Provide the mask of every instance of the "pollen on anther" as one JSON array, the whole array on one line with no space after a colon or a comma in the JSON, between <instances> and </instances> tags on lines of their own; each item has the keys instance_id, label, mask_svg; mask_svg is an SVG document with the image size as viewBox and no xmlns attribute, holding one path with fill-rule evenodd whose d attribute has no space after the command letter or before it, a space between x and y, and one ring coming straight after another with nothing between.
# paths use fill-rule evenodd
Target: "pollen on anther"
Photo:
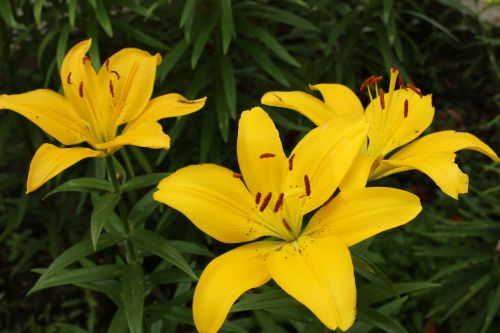
<instances>
[{"instance_id":1,"label":"pollen on anther","mask_svg":"<svg viewBox=\"0 0 500 333\"><path fill-rule=\"evenodd\" d=\"M79 95L82 99L84 97L83 90L83 81L81 81L79 87Z\"/></svg>"},{"instance_id":2,"label":"pollen on anther","mask_svg":"<svg viewBox=\"0 0 500 333\"><path fill-rule=\"evenodd\" d=\"M407 86L402 76L398 76L399 85L401 89L405 89L406 91L407 87Z\"/></svg>"},{"instance_id":3,"label":"pollen on anther","mask_svg":"<svg viewBox=\"0 0 500 333\"><path fill-rule=\"evenodd\" d=\"M308 175L304 175L304 181L306 193L307 196L310 196L311 195L311 191L310 182Z\"/></svg>"},{"instance_id":4,"label":"pollen on anther","mask_svg":"<svg viewBox=\"0 0 500 333\"><path fill-rule=\"evenodd\" d=\"M408 89L409 88L414 92L420 96L418 97L422 97L422 93L421 93L420 89L419 89L411 84L407 84Z\"/></svg>"},{"instance_id":5,"label":"pollen on anther","mask_svg":"<svg viewBox=\"0 0 500 333\"><path fill-rule=\"evenodd\" d=\"M283 205L284 193L280 193L280 194L275 204L273 211L275 213L277 213L282 206Z\"/></svg>"},{"instance_id":6,"label":"pollen on anther","mask_svg":"<svg viewBox=\"0 0 500 333\"><path fill-rule=\"evenodd\" d=\"M271 153L264 153L260 155L260 159L269 158L271 158L275 157L275 154Z\"/></svg>"},{"instance_id":7,"label":"pollen on anther","mask_svg":"<svg viewBox=\"0 0 500 333\"><path fill-rule=\"evenodd\" d=\"M255 204L258 205L260 201L261 197L261 193L259 192L257 192L255 199Z\"/></svg>"},{"instance_id":8,"label":"pollen on anther","mask_svg":"<svg viewBox=\"0 0 500 333\"><path fill-rule=\"evenodd\" d=\"M404 118L407 118L408 114L408 101L409 100L405 99L404 104Z\"/></svg>"},{"instance_id":9,"label":"pollen on anther","mask_svg":"<svg viewBox=\"0 0 500 333\"><path fill-rule=\"evenodd\" d=\"M395 73L399 71L400 70L396 67L392 67L391 70L392 73Z\"/></svg>"},{"instance_id":10,"label":"pollen on anther","mask_svg":"<svg viewBox=\"0 0 500 333\"><path fill-rule=\"evenodd\" d=\"M109 86L110 92L112 96L113 98L114 96L114 89L113 84L111 79L109 82Z\"/></svg>"},{"instance_id":11,"label":"pollen on anther","mask_svg":"<svg viewBox=\"0 0 500 333\"><path fill-rule=\"evenodd\" d=\"M295 155L296 154L292 154L289 159L288 162L289 171L292 171L293 169L293 163Z\"/></svg>"},{"instance_id":12,"label":"pollen on anther","mask_svg":"<svg viewBox=\"0 0 500 333\"><path fill-rule=\"evenodd\" d=\"M242 177L240 173L233 172L233 178L238 178L238 179Z\"/></svg>"},{"instance_id":13,"label":"pollen on anther","mask_svg":"<svg viewBox=\"0 0 500 333\"><path fill-rule=\"evenodd\" d=\"M385 109L385 107L384 92L382 88L380 88L379 93L381 108L384 109Z\"/></svg>"},{"instance_id":14,"label":"pollen on anther","mask_svg":"<svg viewBox=\"0 0 500 333\"><path fill-rule=\"evenodd\" d=\"M263 212L268 205L271 199L272 195L272 194L270 191L267 196L266 196L262 202L260 209L259 207L260 212Z\"/></svg>"},{"instance_id":15,"label":"pollen on anther","mask_svg":"<svg viewBox=\"0 0 500 333\"><path fill-rule=\"evenodd\" d=\"M361 85L360 87L360 91L363 91L367 85L371 83L375 77L376 76L372 75L364 81Z\"/></svg>"},{"instance_id":16,"label":"pollen on anther","mask_svg":"<svg viewBox=\"0 0 500 333\"><path fill-rule=\"evenodd\" d=\"M71 78L72 72L69 72L68 76L67 77L67 84L71 84L72 83Z\"/></svg>"},{"instance_id":17,"label":"pollen on anther","mask_svg":"<svg viewBox=\"0 0 500 333\"><path fill-rule=\"evenodd\" d=\"M112 73L116 76L118 80L121 78L120 74L116 71L113 70L109 72Z\"/></svg>"},{"instance_id":18,"label":"pollen on anther","mask_svg":"<svg viewBox=\"0 0 500 333\"><path fill-rule=\"evenodd\" d=\"M383 79L383 76L376 76L375 78L374 76L370 83L371 88L372 87Z\"/></svg>"},{"instance_id":19,"label":"pollen on anther","mask_svg":"<svg viewBox=\"0 0 500 333\"><path fill-rule=\"evenodd\" d=\"M90 63L91 59L90 60L89 56L84 56L82 61L84 65L85 65L88 60Z\"/></svg>"}]
</instances>

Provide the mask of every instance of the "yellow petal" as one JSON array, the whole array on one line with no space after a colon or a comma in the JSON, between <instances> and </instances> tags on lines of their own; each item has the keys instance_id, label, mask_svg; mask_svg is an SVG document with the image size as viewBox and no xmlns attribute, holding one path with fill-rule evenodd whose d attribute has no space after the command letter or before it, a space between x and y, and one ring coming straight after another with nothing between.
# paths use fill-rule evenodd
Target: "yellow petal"
<instances>
[{"instance_id":1,"label":"yellow petal","mask_svg":"<svg viewBox=\"0 0 500 333\"><path fill-rule=\"evenodd\" d=\"M416 155L429 153L430 152L456 152L463 149L468 149L477 151L489 157L493 160L498 162L499 159L496 153L487 145L475 136L469 133L463 132L458 132L451 130L446 131L442 131L430 134L423 137L402 148L402 149L392 156L391 159L405 159Z\"/></svg>"},{"instance_id":2,"label":"yellow petal","mask_svg":"<svg viewBox=\"0 0 500 333\"><path fill-rule=\"evenodd\" d=\"M102 152L95 151L91 149L78 147L72 148L59 148L51 144L44 143L36 152L31 162L30 167L27 184L27 193L34 191L67 168L86 158L105 156Z\"/></svg>"},{"instance_id":3,"label":"yellow petal","mask_svg":"<svg viewBox=\"0 0 500 333\"><path fill-rule=\"evenodd\" d=\"M123 145L131 145L156 149L168 149L170 146L170 137L164 133L160 124L156 122L147 122L145 123L140 123L133 127L126 127L121 135L118 136L114 139L108 142L100 144L95 144L95 147L100 150L106 150L110 154L121 148Z\"/></svg>"},{"instance_id":4,"label":"yellow petal","mask_svg":"<svg viewBox=\"0 0 500 333\"><path fill-rule=\"evenodd\" d=\"M211 164L189 166L181 169L162 180L153 196L155 200L162 202L181 212L188 218L200 229L221 242L236 243L250 241L265 235L276 235L261 224L255 214L253 204L254 199L237 175L225 168Z\"/></svg>"},{"instance_id":5,"label":"yellow petal","mask_svg":"<svg viewBox=\"0 0 500 333\"><path fill-rule=\"evenodd\" d=\"M302 114L312 121L315 124L319 126L327 122L333 118L335 114L326 104L317 98L309 94L299 91L288 92L276 91L270 92L263 95L261 99L261 103L266 105L291 109L296 111Z\"/></svg>"},{"instance_id":6,"label":"yellow petal","mask_svg":"<svg viewBox=\"0 0 500 333\"><path fill-rule=\"evenodd\" d=\"M116 126L132 121L142 113L149 101L152 95L156 72L156 68L161 58L159 54L151 55L147 52L139 49L131 48L126 48L119 51L106 60L99 72L99 80L101 88L112 108L111 112L114 117Z\"/></svg>"},{"instance_id":7,"label":"yellow petal","mask_svg":"<svg viewBox=\"0 0 500 333\"><path fill-rule=\"evenodd\" d=\"M192 113L201 109L205 105L206 97L195 100L189 100L179 94L171 93L154 98L150 100L142 114L132 122L157 121L161 119L181 116Z\"/></svg>"},{"instance_id":8,"label":"yellow petal","mask_svg":"<svg viewBox=\"0 0 500 333\"><path fill-rule=\"evenodd\" d=\"M193 315L195 324L198 332L205 333L214 333L219 330L226 318L233 304L239 296L250 289L259 287L270 280L270 276L267 269L265 259L270 251L272 251L282 245L282 242L263 241L245 245L232 250L222 255L211 261L203 272L196 287L193 300Z\"/></svg>"},{"instance_id":9,"label":"yellow petal","mask_svg":"<svg viewBox=\"0 0 500 333\"><path fill-rule=\"evenodd\" d=\"M310 309L318 318L324 324L333 331L338 327L343 330L347 330L353 324L356 314L356 291L353 266L347 246L340 240L334 237L326 238L316 238L303 236L296 241L283 246L281 250L270 253L267 259L268 267L271 276L282 289Z\"/></svg>"},{"instance_id":10,"label":"yellow petal","mask_svg":"<svg viewBox=\"0 0 500 333\"><path fill-rule=\"evenodd\" d=\"M287 165L293 169L286 174L285 189L304 188L305 200L302 210L302 214L306 214L326 202L336 189L351 165L366 137L367 127L363 117L357 116L350 116L346 117L339 117L332 121L310 131L297 145L290 156L294 160ZM309 195L305 184L307 175L309 185Z\"/></svg>"},{"instance_id":11,"label":"yellow petal","mask_svg":"<svg viewBox=\"0 0 500 333\"><path fill-rule=\"evenodd\" d=\"M341 190L343 191L352 189L363 188L365 187L369 177L372 166L376 163L377 158L373 156L367 155L363 150L355 157L354 161L346 175L342 181L340 185Z\"/></svg>"},{"instance_id":12,"label":"yellow petal","mask_svg":"<svg viewBox=\"0 0 500 333\"><path fill-rule=\"evenodd\" d=\"M340 192L337 196L315 214L304 231L304 235L312 235L316 237L329 237L334 236L344 241L347 246L351 246L381 232L404 224L416 217L422 208L418 197L408 192L396 189L372 187Z\"/></svg>"},{"instance_id":13,"label":"yellow petal","mask_svg":"<svg viewBox=\"0 0 500 333\"><path fill-rule=\"evenodd\" d=\"M88 124L76 114L71 104L62 96L53 91L46 89L40 89L21 94L9 95L0 95L0 109L4 108L12 110L22 115L34 123L47 133L55 138L63 144L68 145L76 144L85 141L89 135L87 130Z\"/></svg>"},{"instance_id":14,"label":"yellow petal","mask_svg":"<svg viewBox=\"0 0 500 333\"><path fill-rule=\"evenodd\" d=\"M399 89L395 91L391 101L386 101L385 109L381 109L380 101L379 97L375 98L368 106L366 110L366 117L371 126L368 134L370 141L368 152L373 156L385 155L396 148L409 142L421 135L428 127L432 122L434 115L434 108L432 105L432 95L427 95L422 97L410 90ZM405 101L407 101L407 112L405 118Z\"/></svg>"},{"instance_id":15,"label":"yellow petal","mask_svg":"<svg viewBox=\"0 0 500 333\"><path fill-rule=\"evenodd\" d=\"M449 152L440 152L433 152L426 154L421 154L410 157L403 160L395 159L384 160L380 167L388 171L377 176L380 178L389 174L414 169L416 169L424 173L432 179L440 188L443 192L458 200L458 194L468 193L468 176L461 171L455 161L456 154ZM379 172L379 170L374 171Z\"/></svg>"},{"instance_id":16,"label":"yellow petal","mask_svg":"<svg viewBox=\"0 0 500 333\"><path fill-rule=\"evenodd\" d=\"M336 116L351 115L364 115L364 109L359 99L353 91L347 87L343 85L339 84L317 84L315 85L310 85L310 89L320 91L326 104L332 111Z\"/></svg>"},{"instance_id":17,"label":"yellow petal","mask_svg":"<svg viewBox=\"0 0 500 333\"><path fill-rule=\"evenodd\" d=\"M273 122L266 112L258 107L243 112L240 117L237 144L237 151L239 166L245 182L251 193L255 194L259 191L263 196L270 192L277 193L281 192L283 175L286 169L286 159L278 132Z\"/></svg>"},{"instance_id":18,"label":"yellow petal","mask_svg":"<svg viewBox=\"0 0 500 333\"><path fill-rule=\"evenodd\" d=\"M98 84L97 75L91 63L90 59L86 55L91 45L91 40L89 39L78 43L69 50L64 59L61 68L61 81L65 96L73 106L78 115L94 127L101 122L99 113L99 109L101 105L101 93Z\"/></svg>"}]
</instances>

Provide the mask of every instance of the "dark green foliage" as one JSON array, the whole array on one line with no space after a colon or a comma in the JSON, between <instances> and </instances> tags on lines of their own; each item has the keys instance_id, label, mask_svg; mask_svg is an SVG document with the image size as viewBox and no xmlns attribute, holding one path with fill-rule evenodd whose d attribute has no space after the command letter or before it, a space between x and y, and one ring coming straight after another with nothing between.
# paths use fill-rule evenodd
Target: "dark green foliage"
<instances>
[{"instance_id":1,"label":"dark green foliage","mask_svg":"<svg viewBox=\"0 0 500 333\"><path fill-rule=\"evenodd\" d=\"M152 200L151 193L156 183L168 173L191 163L212 162L237 170L235 143L239 113L258 104L262 94L271 90L308 90L308 83L339 82L356 89L369 74L388 74L390 66L398 66L408 81L433 94L436 114L433 130L452 129L472 131L498 151L500 144L498 27L485 21L456 1L425 1L357 0L353 1L251 0L124 0L52 1L0 0L0 93L17 93L44 87L59 90L60 84L58 69L68 48L86 37L94 40L89 54L95 67L120 48L135 47L162 54L164 60L158 69L154 96L175 91L189 98L209 97L205 108L189 116L162 122L172 141L171 151L125 148L115 155L115 170L124 177L121 188L115 192L104 160L84 161L66 171L29 196L24 195L28 165L37 147L53 140L22 117L8 111L0 111L0 250L0 332L129 332L165 333L170 332L194 332L190 306L196 278L213 257L233 248L205 236L177 212ZM477 153L463 153L460 166L470 175L473 191L456 202L442 195L429 180L416 172L387 179L382 183L412 191L422 198L425 214L409 225L353 247L358 291L358 323L348 332L431 332L434 325L438 332L499 332L500 326L499 206L498 165L492 165ZM223 328L223 332L327 332L306 308L270 284L240 297ZM266 108L279 126L286 148L290 148L312 125L300 115L284 110ZM130 223L131 231L124 230L123 217ZM125 207L114 206L121 197ZM94 205L100 195L108 199ZM131 254L129 241L136 246ZM139 264L130 258L137 255Z\"/></svg>"}]
</instances>

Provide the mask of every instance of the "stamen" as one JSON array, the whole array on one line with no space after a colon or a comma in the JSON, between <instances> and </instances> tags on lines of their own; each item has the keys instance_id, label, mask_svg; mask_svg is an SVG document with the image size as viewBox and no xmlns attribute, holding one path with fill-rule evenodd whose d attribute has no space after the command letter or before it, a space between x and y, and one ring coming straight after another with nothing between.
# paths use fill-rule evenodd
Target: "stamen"
<instances>
[{"instance_id":1,"label":"stamen","mask_svg":"<svg viewBox=\"0 0 500 333\"><path fill-rule=\"evenodd\" d=\"M308 175L304 175L304 181L306 193L307 196L310 196L311 194L311 190L310 183Z\"/></svg>"},{"instance_id":2,"label":"stamen","mask_svg":"<svg viewBox=\"0 0 500 333\"><path fill-rule=\"evenodd\" d=\"M398 76L399 86L401 89L405 89L406 91L407 87L407 86L402 76Z\"/></svg>"},{"instance_id":3,"label":"stamen","mask_svg":"<svg viewBox=\"0 0 500 333\"><path fill-rule=\"evenodd\" d=\"M71 84L72 82L71 83L71 78L72 72L69 72L69 73L67 77L67 84Z\"/></svg>"},{"instance_id":4,"label":"stamen","mask_svg":"<svg viewBox=\"0 0 500 333\"><path fill-rule=\"evenodd\" d=\"M109 72L115 74L118 80L121 78L120 74L116 71L113 70Z\"/></svg>"},{"instance_id":5,"label":"stamen","mask_svg":"<svg viewBox=\"0 0 500 333\"><path fill-rule=\"evenodd\" d=\"M380 88L379 92L380 102L382 110L386 109L385 108L384 92L382 88Z\"/></svg>"},{"instance_id":6,"label":"stamen","mask_svg":"<svg viewBox=\"0 0 500 333\"><path fill-rule=\"evenodd\" d=\"M106 70L109 72L109 59L108 57L105 61Z\"/></svg>"},{"instance_id":7,"label":"stamen","mask_svg":"<svg viewBox=\"0 0 500 333\"><path fill-rule=\"evenodd\" d=\"M263 212L268 205L271 199L272 195L272 194L270 191L266 197L265 197L259 210L261 211L259 212Z\"/></svg>"},{"instance_id":8,"label":"stamen","mask_svg":"<svg viewBox=\"0 0 500 333\"><path fill-rule=\"evenodd\" d=\"M260 159L267 158L271 158L275 157L275 154L271 153L264 153L260 155Z\"/></svg>"},{"instance_id":9,"label":"stamen","mask_svg":"<svg viewBox=\"0 0 500 333\"><path fill-rule=\"evenodd\" d=\"M422 93L421 93L420 89L419 89L411 84L407 84L408 89L409 88L417 94L420 96L418 97L422 97Z\"/></svg>"},{"instance_id":10,"label":"stamen","mask_svg":"<svg viewBox=\"0 0 500 333\"><path fill-rule=\"evenodd\" d=\"M365 89L367 85L371 83L375 77L375 76L372 75L363 82L360 87L360 92L364 90Z\"/></svg>"},{"instance_id":11,"label":"stamen","mask_svg":"<svg viewBox=\"0 0 500 333\"><path fill-rule=\"evenodd\" d=\"M405 99L404 104L404 118L407 118L408 114L408 101L409 100Z\"/></svg>"},{"instance_id":12,"label":"stamen","mask_svg":"<svg viewBox=\"0 0 500 333\"><path fill-rule=\"evenodd\" d=\"M392 67L391 70L392 74L393 73L399 72L399 71L398 67Z\"/></svg>"},{"instance_id":13,"label":"stamen","mask_svg":"<svg viewBox=\"0 0 500 333\"><path fill-rule=\"evenodd\" d=\"M83 61L84 66L88 60L90 63L91 60L89 56L85 56L82 61Z\"/></svg>"},{"instance_id":14,"label":"stamen","mask_svg":"<svg viewBox=\"0 0 500 333\"><path fill-rule=\"evenodd\" d=\"M255 204L258 205L260 201L261 197L261 193L259 192L257 192L255 199Z\"/></svg>"},{"instance_id":15,"label":"stamen","mask_svg":"<svg viewBox=\"0 0 500 333\"><path fill-rule=\"evenodd\" d=\"M274 212L275 213L279 212L278 211L281 207L283 203L284 195L284 193L280 193L280 194L277 201L276 202L273 210Z\"/></svg>"},{"instance_id":16,"label":"stamen","mask_svg":"<svg viewBox=\"0 0 500 333\"><path fill-rule=\"evenodd\" d=\"M233 178L237 178L240 179L242 177L240 173L237 173L233 172Z\"/></svg>"},{"instance_id":17,"label":"stamen","mask_svg":"<svg viewBox=\"0 0 500 333\"><path fill-rule=\"evenodd\" d=\"M79 87L79 95L82 99L84 97L83 90L83 81L81 81Z\"/></svg>"},{"instance_id":18,"label":"stamen","mask_svg":"<svg viewBox=\"0 0 500 333\"><path fill-rule=\"evenodd\" d=\"M114 88L112 82L112 80L109 81L109 86L110 92L113 98L114 98Z\"/></svg>"},{"instance_id":19,"label":"stamen","mask_svg":"<svg viewBox=\"0 0 500 333\"><path fill-rule=\"evenodd\" d=\"M295 155L296 154L292 154L291 157L290 156L288 163L289 163L288 167L289 165L289 171L292 171L293 167L293 162Z\"/></svg>"},{"instance_id":20,"label":"stamen","mask_svg":"<svg viewBox=\"0 0 500 333\"><path fill-rule=\"evenodd\" d=\"M383 80L383 76L376 76L378 77L374 77L370 83L371 88L372 87L382 80Z\"/></svg>"},{"instance_id":21,"label":"stamen","mask_svg":"<svg viewBox=\"0 0 500 333\"><path fill-rule=\"evenodd\" d=\"M292 229L291 228L285 219L283 217L282 222L283 224L287 230L291 233L292 233Z\"/></svg>"}]
</instances>

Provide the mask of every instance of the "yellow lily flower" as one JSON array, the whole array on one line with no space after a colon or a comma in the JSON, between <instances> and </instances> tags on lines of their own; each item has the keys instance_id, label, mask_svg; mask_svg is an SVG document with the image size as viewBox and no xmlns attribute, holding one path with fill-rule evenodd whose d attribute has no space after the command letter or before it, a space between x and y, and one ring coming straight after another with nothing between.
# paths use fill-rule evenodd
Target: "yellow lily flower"
<instances>
[{"instance_id":1,"label":"yellow lily flower","mask_svg":"<svg viewBox=\"0 0 500 333\"><path fill-rule=\"evenodd\" d=\"M354 323L356 312L356 291L353 266L348 247L385 230L404 224L414 218L422 210L418 197L405 191L387 188L368 188L342 192L315 213L306 227L302 228L303 216L324 204L331 196L344 176L366 136L367 126L361 117L345 117L336 122L331 122L312 130L301 140L288 157L284 153L278 132L269 116L260 108L254 108L241 114L237 144L237 154L241 175L218 165L208 164L190 166L180 169L160 182L154 198L182 212L200 229L221 242L230 243L249 242L268 235L273 238L250 243L233 249L210 262L200 277L194 293L193 314L197 331L205 333L213 333L219 330L234 303L242 293L262 285L273 279L282 289L307 307L329 328L346 330Z\"/></svg>"},{"instance_id":2,"label":"yellow lily flower","mask_svg":"<svg viewBox=\"0 0 500 333\"><path fill-rule=\"evenodd\" d=\"M64 96L47 89L40 89L21 94L9 95L0 95L0 109L11 109L27 118L64 145L73 145L87 142L92 148L79 147L61 148L51 144L43 144L37 151L31 162L27 185L27 193L32 192L70 166L85 158L109 156L126 144L152 148L169 148L170 140L157 120L187 114L198 110L204 106L205 98L191 101L174 92L151 99L157 66L161 61L160 54L152 55L142 50L133 48L123 49L108 58L97 74L86 54L92 44L90 39L81 42L72 47L64 58L60 73Z\"/></svg>"},{"instance_id":3,"label":"yellow lily flower","mask_svg":"<svg viewBox=\"0 0 500 333\"><path fill-rule=\"evenodd\" d=\"M498 157L492 149L472 134L448 130L430 134L416 140L431 124L434 116L431 94L423 96L418 88L404 82L399 76L399 70L394 67L391 71L389 90L386 94L376 86L381 77L371 77L363 83L362 88L367 87L371 101L365 111L356 95L348 88L339 84L322 84L312 85L311 89L320 91L325 101L303 92L267 92L260 101L266 105L288 108L297 111L305 116L318 126L339 117L351 114L365 115L366 119L370 126L368 133L368 141L362 148L347 176L341 185L341 189L363 188L369 180L378 179L396 173L416 169L426 174L448 195L456 199L459 194L468 192L468 176L461 171L455 162L456 152L462 149L470 149L483 153L495 161L499 161ZM386 156L399 147L403 147L388 158ZM394 89L398 80L400 84L400 89ZM371 92L370 87L375 88L375 98Z\"/></svg>"}]
</instances>

